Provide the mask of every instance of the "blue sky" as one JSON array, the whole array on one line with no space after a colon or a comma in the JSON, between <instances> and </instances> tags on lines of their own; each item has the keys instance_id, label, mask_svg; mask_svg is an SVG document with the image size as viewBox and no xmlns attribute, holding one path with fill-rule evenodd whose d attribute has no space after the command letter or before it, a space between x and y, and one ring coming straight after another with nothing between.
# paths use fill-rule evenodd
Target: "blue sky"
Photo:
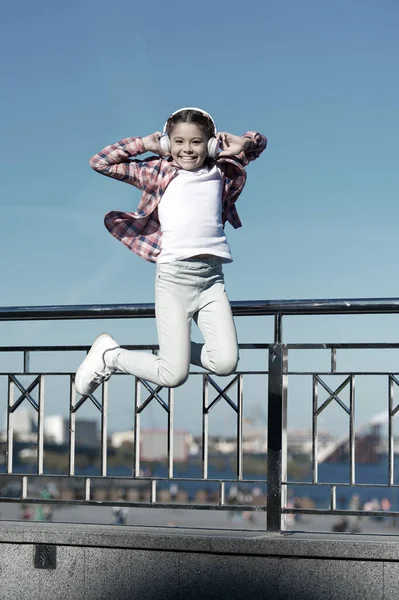
<instances>
[{"instance_id":1,"label":"blue sky","mask_svg":"<svg viewBox=\"0 0 399 600\"><path fill-rule=\"evenodd\" d=\"M99 176L88 167L88 158L107 144L132 135L145 135L161 128L170 112L186 105L200 106L212 114L220 130L238 134L253 128L268 136L268 148L260 159L248 167L248 184L238 203L243 229L227 231L235 261L224 270L231 300L348 297L398 297L398 195L399 83L397 78L399 9L396 0L278 1L236 2L158 2L111 5L103 0L62 3L23 0L3 6L0 31L3 60L1 76L2 143L0 147L0 249L2 256L2 306L31 305L153 302L154 267L128 251L108 234L102 223L107 210L136 208L140 194L134 188ZM154 323L146 322L91 323L0 323L1 344L89 343L105 327L122 343L156 342ZM285 330L287 341L397 341L398 317L339 318L290 320ZM237 320L240 341L270 341L271 323L265 318ZM291 409L293 426L306 426L302 404L311 400L308 396ZM366 392L362 399L365 417L374 413L374 395ZM124 425L117 411L110 416L110 426L116 430ZM182 408L181 427L190 422L189 410ZM328 425L339 428L337 416Z\"/></svg>"}]
</instances>

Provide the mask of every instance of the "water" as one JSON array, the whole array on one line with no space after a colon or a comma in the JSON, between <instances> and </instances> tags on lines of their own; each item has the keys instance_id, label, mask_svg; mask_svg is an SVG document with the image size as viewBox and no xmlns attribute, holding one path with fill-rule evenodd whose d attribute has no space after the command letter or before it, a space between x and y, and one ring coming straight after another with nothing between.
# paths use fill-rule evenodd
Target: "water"
<instances>
[{"instance_id":1,"label":"water","mask_svg":"<svg viewBox=\"0 0 399 600\"><path fill-rule=\"evenodd\" d=\"M321 463L318 470L318 478L320 483L345 484L337 487L336 495L337 501L337 508L348 508L349 501L354 493L359 494L361 503L364 503L375 498L379 501L383 498L388 498L392 505L392 510L399 510L399 490L395 488L383 487L374 487L377 485L388 486L388 457L383 456L378 464L360 464L355 467L355 480L357 484L367 485L368 487L348 486L350 476L348 463ZM317 508L328 508L330 500L330 486L312 485L302 485L291 478L288 488L288 497L292 498L296 496L309 498L315 503ZM227 460L224 464L216 466L209 460L208 479L232 479L236 478L236 473ZM201 465L188 462L187 464L176 466L174 474L176 478L193 478L201 479L202 475ZM198 489L206 489L217 492L219 484L200 481L183 481L178 484L187 491L191 500ZM245 472L244 482L239 485L245 491L250 491L255 485L260 488L264 494L267 490L266 484L246 484L245 480L258 480L263 478L257 473ZM167 477L167 468L163 465L156 465L152 471L152 475L158 477ZM304 482L311 482L311 470L300 480ZM171 482L159 482L159 489L169 488ZM122 476L122 471L118 470L110 474ZM395 483L399 485L399 473L396 474ZM226 484L226 495L228 492L232 484Z\"/></svg>"},{"instance_id":2,"label":"water","mask_svg":"<svg viewBox=\"0 0 399 600\"><path fill-rule=\"evenodd\" d=\"M337 501L337 508L343 509L348 508L349 501L354 493L358 494L362 504L373 499L380 500L387 497L392 505L392 510L399 510L399 492L398 488L382 487L374 487L377 485L388 486L388 456L382 456L380 462L376 464L358 464L355 468L355 478L356 484L366 485L368 487L348 486L350 476L348 463L321 463L318 470L318 479L320 483L347 484L343 486L337 485L336 495ZM312 499L316 504L317 508L329 508L330 486L308 486L296 484L289 486L290 496L306 496ZM399 473L395 473L395 484L399 484ZM310 476L303 481L312 481Z\"/></svg>"},{"instance_id":3,"label":"water","mask_svg":"<svg viewBox=\"0 0 399 600\"><path fill-rule=\"evenodd\" d=\"M367 487L349 486L349 463L323 463L319 465L318 478L320 483L326 483L337 484L336 496L337 500L337 508L345 509L354 493L359 494L361 503L374 499L388 498L392 505L392 510L399 510L399 490L395 488L388 488L388 456L382 456L380 462L376 464L356 464L355 475L356 484L368 485ZM219 492L219 483L203 482L201 465L194 461L188 463L175 465L174 475L175 479L197 479L197 481L178 481L178 485L188 492L191 501L198 490L205 490L215 493ZM303 485L303 482L311 482L311 471L301 478L301 483L289 478L288 497L308 497L314 502L317 508L328 508L330 500L330 486L314 485ZM217 480L236 479L236 473L227 457L224 462L219 459L217 466L212 464L211 459L208 470L208 478ZM266 478L255 473L245 472L245 479L239 486L245 491L250 491L256 484L264 494L267 490L266 484L245 483L245 480L257 480ZM108 468L108 475L127 479L131 479L131 469L127 467ZM148 475L167 479L168 473L166 465L156 463ZM89 477L99 475L98 467L76 470L76 475ZM158 489L170 489L171 480L158 482ZM28 474L26 467L14 471ZM395 474L395 483L399 485L399 473ZM227 495L232 484L227 483L226 488ZM0 464L0 473L4 471L4 466ZM387 487L374 487L380 484Z\"/></svg>"},{"instance_id":4,"label":"water","mask_svg":"<svg viewBox=\"0 0 399 600\"><path fill-rule=\"evenodd\" d=\"M375 499L388 498L392 505L392 510L399 510L399 490L395 488L388 488L388 456L383 456L378 464L357 464L355 470L355 478L356 484L367 485L367 487L349 486L349 463L323 463L319 465L318 474L319 483L343 484L347 485L337 485L336 495L337 501L337 508L343 509L348 508L349 501L354 493L358 494L362 503ZM330 486L312 485L302 485L294 480L289 478L290 483L288 487L288 497L292 498L296 496L309 498L315 503L317 508L328 508L330 500ZM210 465L208 475L209 479L234 479L236 475L227 462L222 468L216 468ZM201 478L201 466L188 463L184 467L180 467L176 477ZM180 484L192 498L197 489L208 487L213 490L217 490L217 484L206 484L202 482L183 482ZM153 472L154 476L167 477L167 469L161 465L157 465ZM252 474L246 471L244 479L260 479L259 474ZM311 471L302 477L302 482L311 482ZM240 486L245 490L251 490L256 484L244 484ZM264 493L267 488L266 483L258 486ZM170 483L160 484L160 488L169 487ZM395 478L395 483L399 485L399 472ZM231 484L226 484L226 493L228 493ZM381 485L386 487L375 487Z\"/></svg>"}]
</instances>

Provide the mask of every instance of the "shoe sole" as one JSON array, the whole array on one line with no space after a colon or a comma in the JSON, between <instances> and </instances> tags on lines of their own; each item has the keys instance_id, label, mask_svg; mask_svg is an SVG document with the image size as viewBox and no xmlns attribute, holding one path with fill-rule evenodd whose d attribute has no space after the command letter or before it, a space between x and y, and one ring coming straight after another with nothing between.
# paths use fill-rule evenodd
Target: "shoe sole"
<instances>
[{"instance_id":1,"label":"shoe sole","mask_svg":"<svg viewBox=\"0 0 399 600\"><path fill-rule=\"evenodd\" d=\"M103 336L112 337L108 335L110 334L102 333L97 336L85 358L82 362L76 373L75 378L75 389L80 395L85 396L92 394L103 382L94 385L94 386L88 393L84 393L78 390L78 386L76 384L76 380L78 379L79 375L84 369L85 364L88 360L91 354L96 350L96 346L98 346L100 340Z\"/></svg>"}]
</instances>

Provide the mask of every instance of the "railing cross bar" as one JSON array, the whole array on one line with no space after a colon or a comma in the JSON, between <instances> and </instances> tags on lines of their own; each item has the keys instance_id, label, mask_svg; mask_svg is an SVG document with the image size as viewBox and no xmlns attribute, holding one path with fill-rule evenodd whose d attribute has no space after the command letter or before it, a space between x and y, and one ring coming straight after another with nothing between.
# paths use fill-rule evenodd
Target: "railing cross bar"
<instances>
[{"instance_id":1,"label":"railing cross bar","mask_svg":"<svg viewBox=\"0 0 399 600\"><path fill-rule=\"evenodd\" d=\"M338 395L351 381L351 375L333 392L328 385L317 375L315 375L316 379L322 386L330 395L320 406L316 412L317 416L318 416L334 399L349 416L350 414L350 410L343 401L341 401Z\"/></svg>"},{"instance_id":2,"label":"railing cross bar","mask_svg":"<svg viewBox=\"0 0 399 600\"><path fill-rule=\"evenodd\" d=\"M31 396L30 394L33 390L40 382L40 375L36 377L34 381L25 389L15 376L10 375L11 379L15 385L22 393L22 394L15 402L12 407L12 411L16 410L22 403L26 398L32 406L37 412L39 408L38 404Z\"/></svg>"},{"instance_id":3,"label":"railing cross bar","mask_svg":"<svg viewBox=\"0 0 399 600\"><path fill-rule=\"evenodd\" d=\"M141 384L145 387L150 394L137 409L139 413L143 411L150 403L154 398L166 412L169 412L169 407L159 395L159 393L163 388L165 386L158 386L154 389L146 380L140 379Z\"/></svg>"},{"instance_id":4,"label":"railing cross bar","mask_svg":"<svg viewBox=\"0 0 399 600\"><path fill-rule=\"evenodd\" d=\"M218 392L218 396L210 403L206 410L209 413L216 404L223 398L231 407L236 412L238 412L238 408L231 399L227 396L226 392L233 387L238 380L238 376L235 376L223 390L218 385L208 374L207 379L214 389Z\"/></svg>"}]
</instances>

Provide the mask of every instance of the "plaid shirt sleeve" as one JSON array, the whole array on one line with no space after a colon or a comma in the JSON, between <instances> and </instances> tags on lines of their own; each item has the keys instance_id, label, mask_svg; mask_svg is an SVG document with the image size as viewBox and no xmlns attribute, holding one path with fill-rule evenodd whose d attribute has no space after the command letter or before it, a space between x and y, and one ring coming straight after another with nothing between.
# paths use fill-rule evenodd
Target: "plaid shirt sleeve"
<instances>
[{"instance_id":1,"label":"plaid shirt sleeve","mask_svg":"<svg viewBox=\"0 0 399 600\"><path fill-rule=\"evenodd\" d=\"M140 137L125 138L118 142L108 146L92 157L89 162L91 167L96 171L104 175L130 184L144 191L147 183L154 175L155 162L159 162L160 157L151 157L147 160L132 160L133 157L146 152L141 136Z\"/></svg>"},{"instance_id":2,"label":"plaid shirt sleeve","mask_svg":"<svg viewBox=\"0 0 399 600\"><path fill-rule=\"evenodd\" d=\"M243 166L245 166L250 162L257 159L260 155L265 149L267 145L267 138L263 135L257 132L253 131L247 131L242 137L250 138L252 142L246 150L240 153L237 157Z\"/></svg>"},{"instance_id":3,"label":"plaid shirt sleeve","mask_svg":"<svg viewBox=\"0 0 399 600\"><path fill-rule=\"evenodd\" d=\"M222 215L223 225L227 220L235 229L242 226L235 204L245 185L246 181L246 174L245 167L249 162L258 158L266 147L267 143L266 137L259 133L249 131L242 136L250 138L252 142L245 151L236 156L224 157L221 161L220 165L225 175L225 187L223 199L223 206Z\"/></svg>"}]
</instances>

